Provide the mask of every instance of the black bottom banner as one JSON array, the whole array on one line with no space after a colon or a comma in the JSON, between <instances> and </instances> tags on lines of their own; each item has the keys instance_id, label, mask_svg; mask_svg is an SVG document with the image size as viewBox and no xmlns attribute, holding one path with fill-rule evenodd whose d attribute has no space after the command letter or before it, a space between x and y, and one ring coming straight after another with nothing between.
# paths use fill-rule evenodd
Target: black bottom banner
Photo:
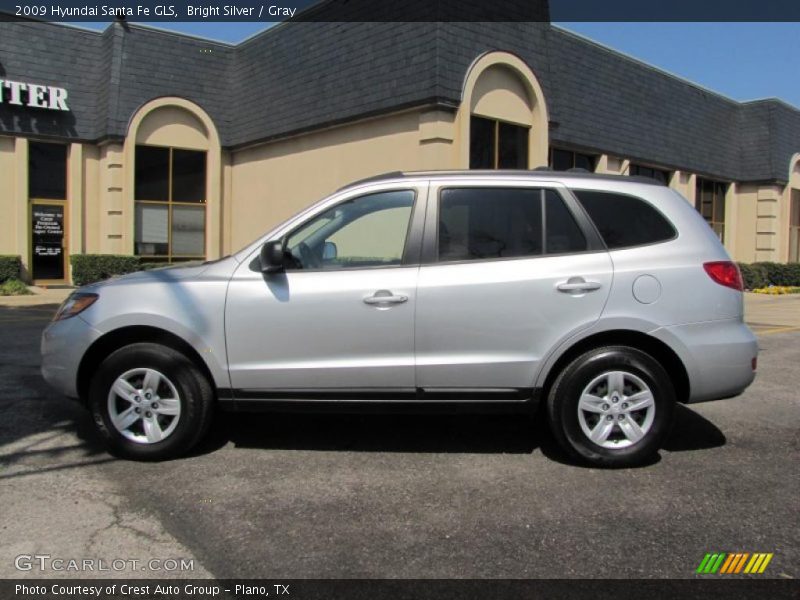
<instances>
[{"instance_id":1,"label":"black bottom banner","mask_svg":"<svg viewBox=\"0 0 800 600\"><path fill-rule=\"evenodd\" d=\"M176 600L255 600L260 599L309 600L390 599L407 600L532 599L619 600L628 598L698 600L766 599L777 600L800 598L800 585L796 579L745 579L617 580L562 580L554 579L532 580L400 580L362 579L324 580L302 579L223 580L205 579L188 580L172 579L65 579L32 579L0 580L0 596L1 600L16 599L78 600L101 599Z\"/></svg>"}]
</instances>

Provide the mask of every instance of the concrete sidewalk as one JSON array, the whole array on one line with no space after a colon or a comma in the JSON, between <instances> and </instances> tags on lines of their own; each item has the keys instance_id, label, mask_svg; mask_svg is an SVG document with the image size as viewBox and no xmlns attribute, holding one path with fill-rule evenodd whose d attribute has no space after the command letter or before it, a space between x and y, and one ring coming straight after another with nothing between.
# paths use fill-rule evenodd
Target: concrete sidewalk
<instances>
[{"instance_id":1,"label":"concrete sidewalk","mask_svg":"<svg viewBox=\"0 0 800 600\"><path fill-rule=\"evenodd\" d=\"M791 294L778 296L750 293L745 293L745 320L754 332L758 334L765 334L789 331L800 330L800 294Z\"/></svg>"},{"instance_id":2,"label":"concrete sidewalk","mask_svg":"<svg viewBox=\"0 0 800 600\"><path fill-rule=\"evenodd\" d=\"M9 307L18 307L33 306L49 304L61 304L75 288L46 288L34 286L28 286L33 293L32 295L18 296L0 296L0 306Z\"/></svg>"}]
</instances>

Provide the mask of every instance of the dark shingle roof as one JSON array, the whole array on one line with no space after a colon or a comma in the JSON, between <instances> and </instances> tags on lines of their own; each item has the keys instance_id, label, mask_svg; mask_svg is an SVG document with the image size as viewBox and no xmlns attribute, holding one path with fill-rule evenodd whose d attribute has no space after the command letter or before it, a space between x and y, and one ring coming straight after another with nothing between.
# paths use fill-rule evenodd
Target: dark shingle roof
<instances>
[{"instance_id":1,"label":"dark shingle roof","mask_svg":"<svg viewBox=\"0 0 800 600\"><path fill-rule=\"evenodd\" d=\"M789 158L800 149L800 111L777 100L738 103L570 33L541 22L454 23L338 22L284 23L235 46L133 25L112 24L101 34L53 24L14 21L0 22L0 77L67 87L71 113L21 111L0 103L0 132L93 141L124 136L131 116L145 102L166 94L188 98L206 110L216 124L224 147L237 147L412 106L433 105L453 110L460 102L464 78L471 63L484 52L501 49L522 57L539 79L549 107L551 144L605 152L669 168L681 168L729 180L786 182Z\"/></svg>"}]
</instances>

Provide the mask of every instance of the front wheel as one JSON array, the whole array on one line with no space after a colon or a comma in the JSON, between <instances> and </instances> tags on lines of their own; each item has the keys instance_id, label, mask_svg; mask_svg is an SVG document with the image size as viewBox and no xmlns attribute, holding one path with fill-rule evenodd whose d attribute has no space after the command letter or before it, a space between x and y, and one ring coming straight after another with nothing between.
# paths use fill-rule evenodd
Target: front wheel
<instances>
[{"instance_id":1,"label":"front wheel","mask_svg":"<svg viewBox=\"0 0 800 600\"><path fill-rule=\"evenodd\" d=\"M89 404L98 430L114 455L136 460L159 460L173 458L185 453L204 435L209 426L213 401L213 390L204 374L186 357L175 349L152 343L136 343L119 349L106 358L100 366L90 386Z\"/></svg>"},{"instance_id":2,"label":"front wheel","mask_svg":"<svg viewBox=\"0 0 800 600\"><path fill-rule=\"evenodd\" d=\"M551 428L560 445L573 457L594 466L607 467L627 467L645 463L654 456L668 433L672 423L676 399L674 389L664 368L648 354L633 348L622 346L610 346L592 350L578 357L559 374L550 390L547 403Z\"/></svg>"}]
</instances>

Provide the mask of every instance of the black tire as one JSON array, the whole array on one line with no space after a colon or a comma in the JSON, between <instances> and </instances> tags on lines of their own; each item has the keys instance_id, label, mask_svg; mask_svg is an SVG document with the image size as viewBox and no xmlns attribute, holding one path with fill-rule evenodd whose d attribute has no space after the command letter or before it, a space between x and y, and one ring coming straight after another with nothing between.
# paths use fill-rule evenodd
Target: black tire
<instances>
[{"instance_id":1,"label":"black tire","mask_svg":"<svg viewBox=\"0 0 800 600\"><path fill-rule=\"evenodd\" d=\"M205 434L210 426L214 399L213 389L206 377L190 359L174 349L154 343L135 343L116 350L103 361L92 380L89 392L89 406L98 431L112 454L123 458L146 461L163 460L179 457L189 451ZM146 444L133 441L124 436L112 423L109 411L109 392L116 379L128 371L141 368L155 369L164 375L174 386L178 393L180 401L180 416L174 430L161 441Z\"/></svg>"},{"instance_id":2,"label":"black tire","mask_svg":"<svg viewBox=\"0 0 800 600\"><path fill-rule=\"evenodd\" d=\"M634 348L623 346L609 346L591 350L576 358L560 372L550 389L547 400L547 408L550 427L554 436L562 448L572 457L582 463L593 466L610 468L635 466L650 462L660 448L672 425L676 400L674 388L664 368L648 354ZM582 429L578 414L578 403L584 390L594 380L609 371L622 371L637 377L649 387L654 401L655 413L649 429L642 438L626 447L608 448L593 442ZM612 433L620 439L624 437L621 427ZM636 413L636 418L641 419L641 413ZM596 417L598 421L608 415ZM617 414L610 419L612 423Z\"/></svg>"}]
</instances>

